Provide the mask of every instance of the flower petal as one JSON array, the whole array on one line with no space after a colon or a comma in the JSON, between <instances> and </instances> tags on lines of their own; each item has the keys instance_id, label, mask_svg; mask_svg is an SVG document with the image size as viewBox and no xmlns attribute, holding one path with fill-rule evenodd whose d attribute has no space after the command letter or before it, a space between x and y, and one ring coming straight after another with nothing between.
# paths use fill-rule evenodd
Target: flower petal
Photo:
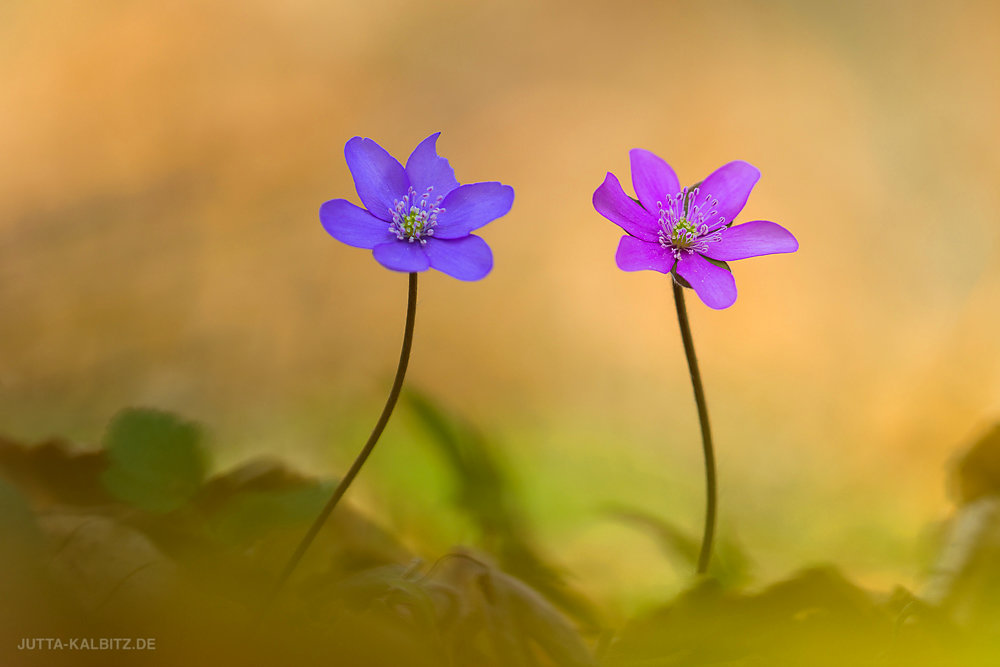
<instances>
[{"instance_id":1,"label":"flower petal","mask_svg":"<svg viewBox=\"0 0 1000 667\"><path fill-rule=\"evenodd\" d=\"M380 219L387 221L391 220L391 212L395 201L405 195L410 185L405 171L400 163L375 142L368 138L354 137L345 145L345 158L354 179L357 192L364 206L374 215Z\"/></svg>"},{"instance_id":2,"label":"flower petal","mask_svg":"<svg viewBox=\"0 0 1000 667\"><path fill-rule=\"evenodd\" d=\"M738 296L733 275L726 269L715 265L696 253L691 254L683 253L677 264L677 273L689 283L703 302L713 309L725 309L732 305Z\"/></svg>"},{"instance_id":3,"label":"flower petal","mask_svg":"<svg viewBox=\"0 0 1000 667\"><path fill-rule=\"evenodd\" d=\"M336 199L325 202L321 205L319 213L321 222L325 230L336 239L350 246L369 249L396 238L388 230L388 226L386 222L377 218L367 211L344 199Z\"/></svg>"},{"instance_id":4,"label":"flower petal","mask_svg":"<svg viewBox=\"0 0 1000 667\"><path fill-rule=\"evenodd\" d=\"M616 262L619 268L624 271L653 270L668 274L673 267L675 259L671 251L663 247L657 242L646 242L631 236L622 236L616 254Z\"/></svg>"},{"instance_id":5,"label":"flower petal","mask_svg":"<svg viewBox=\"0 0 1000 667\"><path fill-rule=\"evenodd\" d=\"M649 151L640 149L633 149L630 153L632 180L636 195L645 209L654 215L658 215L658 202L663 203L676 194L681 190L678 178L673 170L666 161Z\"/></svg>"},{"instance_id":6,"label":"flower petal","mask_svg":"<svg viewBox=\"0 0 1000 667\"><path fill-rule=\"evenodd\" d=\"M719 216L724 217L727 223L732 222L744 207L752 189L761 176L757 168L744 161L735 161L722 166L707 177L699 186L699 201L706 195L711 195L720 202L716 209Z\"/></svg>"},{"instance_id":7,"label":"flower petal","mask_svg":"<svg viewBox=\"0 0 1000 667\"><path fill-rule=\"evenodd\" d=\"M593 196L593 206L598 213L619 226L631 235L644 241L657 241L659 229L657 219L624 193L619 181L613 174L608 173L603 183L598 187Z\"/></svg>"},{"instance_id":8,"label":"flower petal","mask_svg":"<svg viewBox=\"0 0 1000 667\"><path fill-rule=\"evenodd\" d=\"M429 239L424 249L430 260L430 266L455 278L466 281L473 281L482 279L490 272L493 266L493 258L491 250L484 240L473 235L455 239L443 239L435 238Z\"/></svg>"},{"instance_id":9,"label":"flower petal","mask_svg":"<svg viewBox=\"0 0 1000 667\"><path fill-rule=\"evenodd\" d=\"M719 260L736 260L763 255L795 252L798 248L798 242L790 232L776 223L761 220L744 223L721 231L722 240L708 244L708 248L701 253L705 256Z\"/></svg>"},{"instance_id":10,"label":"flower petal","mask_svg":"<svg viewBox=\"0 0 1000 667\"><path fill-rule=\"evenodd\" d=\"M446 210L437 216L437 225L434 229L434 237L438 239L455 239L467 236L474 230L509 212L514 198L514 189L498 182L486 182L462 185L450 192L440 205Z\"/></svg>"},{"instance_id":11,"label":"flower petal","mask_svg":"<svg viewBox=\"0 0 1000 667\"><path fill-rule=\"evenodd\" d=\"M405 168L410 184L418 194L423 194L429 187L433 187L434 196L445 196L459 186L452 168L446 159L438 156L436 152L436 141L441 133L437 132L429 136L416 147L408 159Z\"/></svg>"},{"instance_id":12,"label":"flower petal","mask_svg":"<svg viewBox=\"0 0 1000 667\"><path fill-rule=\"evenodd\" d=\"M418 242L411 242L403 240L394 240L390 242L373 247L373 256L380 264L392 270L404 272L420 272L429 268L429 260L423 246Z\"/></svg>"}]
</instances>

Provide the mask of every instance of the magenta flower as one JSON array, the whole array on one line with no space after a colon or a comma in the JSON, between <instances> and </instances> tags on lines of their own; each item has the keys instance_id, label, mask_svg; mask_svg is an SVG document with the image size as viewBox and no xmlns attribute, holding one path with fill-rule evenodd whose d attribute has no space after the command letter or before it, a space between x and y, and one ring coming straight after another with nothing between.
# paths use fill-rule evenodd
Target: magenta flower
<instances>
[{"instance_id":1,"label":"magenta flower","mask_svg":"<svg viewBox=\"0 0 1000 667\"><path fill-rule=\"evenodd\" d=\"M751 190L760 177L760 171L744 161L730 162L715 171L693 188L682 188L672 168L661 158L646 150L635 149L630 152L632 179L638 202L624 193L618 179L610 172L594 194L593 205L600 214L621 227L628 233L620 241L616 255L617 266L624 271L651 270L677 275L693 288L703 302L714 309L723 309L733 305L737 296L735 281L725 262L763 255L794 252L799 244L790 232L773 222L759 220L733 226L733 221L744 207Z\"/></svg>"},{"instance_id":2,"label":"magenta flower","mask_svg":"<svg viewBox=\"0 0 1000 667\"><path fill-rule=\"evenodd\" d=\"M459 185L447 160L437 155L435 145L440 132L424 139L414 150L404 167L375 142L366 138L354 137L345 145L345 157L364 209L344 199L327 200L320 208L320 219L327 232L339 241L354 247L371 249L376 260L391 271L420 272L433 268L461 280L471 281L483 279L493 267L492 253L485 241L470 233L510 211L514 194L512 187L493 182Z\"/></svg>"}]
</instances>

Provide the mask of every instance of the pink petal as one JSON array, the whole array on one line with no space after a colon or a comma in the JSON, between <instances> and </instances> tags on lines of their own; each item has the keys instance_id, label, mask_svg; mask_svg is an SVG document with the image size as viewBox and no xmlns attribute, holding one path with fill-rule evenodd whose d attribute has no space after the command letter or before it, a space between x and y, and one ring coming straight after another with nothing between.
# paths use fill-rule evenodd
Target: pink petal
<instances>
[{"instance_id":1,"label":"pink petal","mask_svg":"<svg viewBox=\"0 0 1000 667\"><path fill-rule=\"evenodd\" d=\"M653 270L668 274L673 267L675 259L671 251L663 247L657 242L653 243L640 240L631 236L622 236L616 254L616 262L619 268L624 271Z\"/></svg>"},{"instance_id":2,"label":"pink petal","mask_svg":"<svg viewBox=\"0 0 1000 667\"><path fill-rule=\"evenodd\" d=\"M685 252L678 261L676 272L689 283L703 302L713 309L725 309L732 305L738 297L734 279L731 273L724 268L716 266L697 253L689 254Z\"/></svg>"},{"instance_id":3,"label":"pink petal","mask_svg":"<svg viewBox=\"0 0 1000 667\"><path fill-rule=\"evenodd\" d=\"M722 166L707 177L699 187L700 194L699 201L706 195L710 195L719 200L719 204L716 209L718 216L724 217L727 222L732 222L744 207L752 189L761 176L757 168L744 161L735 161Z\"/></svg>"},{"instance_id":4,"label":"pink petal","mask_svg":"<svg viewBox=\"0 0 1000 667\"><path fill-rule=\"evenodd\" d=\"M659 203L665 203L681 190L677 176L668 163L653 153L642 149L633 149L630 153L632 180L636 195L646 210L654 215L658 215Z\"/></svg>"},{"instance_id":5,"label":"pink petal","mask_svg":"<svg viewBox=\"0 0 1000 667\"><path fill-rule=\"evenodd\" d=\"M798 248L798 242L792 234L778 224L768 221L751 221L721 231L721 240L710 244L702 254L713 259L728 261L764 255L795 252Z\"/></svg>"},{"instance_id":6,"label":"pink petal","mask_svg":"<svg viewBox=\"0 0 1000 667\"><path fill-rule=\"evenodd\" d=\"M624 193L618 180L613 174L608 173L603 183L598 187L593 196L593 205L597 212L622 228L630 234L645 241L657 241L659 229L657 219Z\"/></svg>"}]
</instances>

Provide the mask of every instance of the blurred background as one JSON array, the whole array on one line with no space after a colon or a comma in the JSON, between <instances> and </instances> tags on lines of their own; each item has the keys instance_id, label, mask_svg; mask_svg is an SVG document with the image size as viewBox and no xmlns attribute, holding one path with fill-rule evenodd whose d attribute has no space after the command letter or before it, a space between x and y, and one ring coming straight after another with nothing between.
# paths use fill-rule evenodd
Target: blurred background
<instances>
[{"instance_id":1,"label":"blurred background","mask_svg":"<svg viewBox=\"0 0 1000 667\"><path fill-rule=\"evenodd\" d=\"M724 312L688 299L716 436L721 488L721 536L744 547L760 580L782 576L804 564L834 561L862 584L881 589L920 581L922 533L950 511L945 481L949 460L1000 415L998 219L1000 160L1000 10L991 2L588 2L508 0L504 3L294 0L269 2L7 0L0 11L0 434L27 443L57 435L96 448L111 417L124 406L154 406L202 423L212 435L213 470L266 453L312 475L335 478L347 467L376 418L394 370L403 323L407 280L325 235L316 212L327 198L357 198L341 151L352 135L372 137L400 160L434 130L461 183L499 179L517 191L513 212L482 230L495 253L495 270L481 283L464 284L437 273L423 274L409 383L486 432L509 467L538 540L586 592L625 615L677 589L684 581L648 535L609 516L608 507L634 507L697 531L704 503L697 417L667 280L660 273L620 273L613 261L620 230L592 210L591 195L608 170L629 181L628 150L638 146L659 153L691 184L734 158L753 162L764 174L740 220L771 219L790 229L801 241L798 253L734 263L740 299ZM350 499L428 558L470 538L470 528L453 506L443 464L403 406L358 482Z\"/></svg>"}]
</instances>

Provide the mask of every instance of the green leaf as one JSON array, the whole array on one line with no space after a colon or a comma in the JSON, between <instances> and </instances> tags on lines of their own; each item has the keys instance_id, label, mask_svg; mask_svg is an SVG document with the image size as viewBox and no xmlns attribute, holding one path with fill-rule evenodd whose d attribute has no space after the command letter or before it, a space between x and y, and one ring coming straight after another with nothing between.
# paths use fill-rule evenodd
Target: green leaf
<instances>
[{"instance_id":1,"label":"green leaf","mask_svg":"<svg viewBox=\"0 0 1000 667\"><path fill-rule=\"evenodd\" d=\"M205 479L208 457L203 445L203 435L200 427L168 413L147 409L129 408L115 416L108 427L104 443L108 454L109 466L100 479L107 490L115 497L138 508L155 513L166 513L181 507L195 496Z\"/></svg>"},{"instance_id":2,"label":"green leaf","mask_svg":"<svg viewBox=\"0 0 1000 667\"><path fill-rule=\"evenodd\" d=\"M309 523L328 501L334 490L335 484L315 482L294 488L266 491L248 491L236 495L212 517L211 526L214 534L225 542L234 543L248 543L274 531Z\"/></svg>"},{"instance_id":3,"label":"green leaf","mask_svg":"<svg viewBox=\"0 0 1000 667\"><path fill-rule=\"evenodd\" d=\"M404 395L404 400L429 436L429 442L442 455L455 484L454 500L456 508L467 516L481 531L486 540L491 542L502 541L520 529L521 517L511 490L508 471L496 448L481 431L464 420L449 414L423 393L410 388Z\"/></svg>"},{"instance_id":4,"label":"green leaf","mask_svg":"<svg viewBox=\"0 0 1000 667\"><path fill-rule=\"evenodd\" d=\"M445 411L428 396L411 388L404 395L404 400L429 436L429 441L442 455L454 480L455 488L454 500L457 510L466 515L480 531L483 544L499 557L503 568L534 587L590 629L601 626L598 612L584 596L567 585L558 567L550 563L533 542L531 527L525 517L507 464L498 446L486 434L464 419Z\"/></svg>"},{"instance_id":5,"label":"green leaf","mask_svg":"<svg viewBox=\"0 0 1000 667\"><path fill-rule=\"evenodd\" d=\"M718 260L702 255L703 259L716 266L724 269L732 273L732 271L728 263L722 260Z\"/></svg>"},{"instance_id":6,"label":"green leaf","mask_svg":"<svg viewBox=\"0 0 1000 667\"><path fill-rule=\"evenodd\" d=\"M699 539L683 530L671 522L654 514L640 509L620 507L612 507L607 510L610 516L627 523L633 524L657 540L663 550L679 569L689 571L694 569L698 561L700 546ZM709 573L726 589L738 588L750 581L751 560L742 548L733 540L718 540L709 567Z\"/></svg>"}]
</instances>

